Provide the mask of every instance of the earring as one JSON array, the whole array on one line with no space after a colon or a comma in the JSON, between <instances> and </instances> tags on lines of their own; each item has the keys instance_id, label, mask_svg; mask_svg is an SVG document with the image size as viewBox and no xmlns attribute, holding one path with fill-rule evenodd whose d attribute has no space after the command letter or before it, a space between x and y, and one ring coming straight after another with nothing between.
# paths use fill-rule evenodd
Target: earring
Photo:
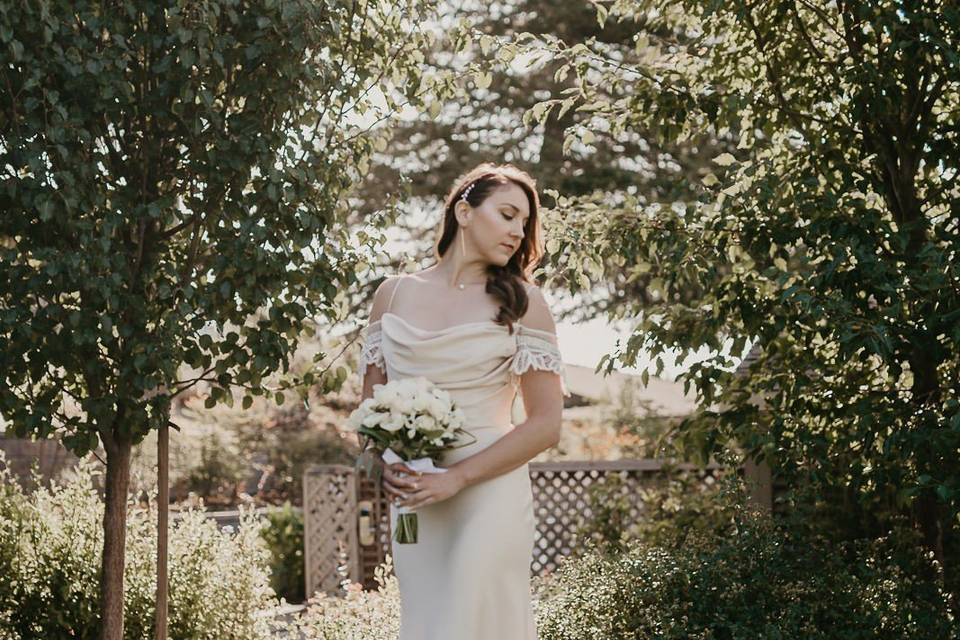
<instances>
[{"instance_id":1,"label":"earring","mask_svg":"<svg viewBox=\"0 0 960 640\"><path fill-rule=\"evenodd\" d=\"M461 226L460 233L461 247L462 253L465 257L466 254L465 241L465 233L462 227Z\"/></svg>"}]
</instances>

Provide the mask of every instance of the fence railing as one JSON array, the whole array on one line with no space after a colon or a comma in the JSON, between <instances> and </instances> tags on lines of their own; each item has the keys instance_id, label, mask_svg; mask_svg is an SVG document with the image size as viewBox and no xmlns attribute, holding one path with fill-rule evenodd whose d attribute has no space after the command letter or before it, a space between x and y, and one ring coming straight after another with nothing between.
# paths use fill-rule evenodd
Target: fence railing
<instances>
[{"instance_id":1,"label":"fence railing","mask_svg":"<svg viewBox=\"0 0 960 640\"><path fill-rule=\"evenodd\" d=\"M353 581L362 582L366 588L375 588L374 571L390 551L389 503L385 494L362 474L358 478L353 468L340 465L314 465L304 475L305 570L307 594L320 590L335 594L343 578L336 568L341 567ZM622 499L628 506L628 520L635 521L643 517L645 505L640 489L667 482L674 473L692 473L700 487L708 487L717 482L724 469L718 465L699 467L683 464L671 464L657 460L620 460L616 461L573 461L529 464L536 525L531 571L534 576L552 572L564 557L574 552L578 530L593 518L597 507L595 490L603 490L604 499ZM770 510L769 474L752 465L736 470L752 481L751 495L759 506Z\"/></svg>"}]
</instances>

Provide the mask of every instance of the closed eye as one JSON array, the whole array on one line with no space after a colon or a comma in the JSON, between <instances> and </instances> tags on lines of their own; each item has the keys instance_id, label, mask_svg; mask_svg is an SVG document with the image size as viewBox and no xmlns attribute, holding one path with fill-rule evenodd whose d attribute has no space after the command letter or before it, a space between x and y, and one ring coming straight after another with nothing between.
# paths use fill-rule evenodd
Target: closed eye
<instances>
[{"instance_id":1,"label":"closed eye","mask_svg":"<svg viewBox=\"0 0 960 640\"><path fill-rule=\"evenodd\" d=\"M516 216L509 216L503 212L501 212L501 213L505 219L509 220L513 220ZM526 224L529 219L529 217L523 219L524 225L526 225Z\"/></svg>"}]
</instances>

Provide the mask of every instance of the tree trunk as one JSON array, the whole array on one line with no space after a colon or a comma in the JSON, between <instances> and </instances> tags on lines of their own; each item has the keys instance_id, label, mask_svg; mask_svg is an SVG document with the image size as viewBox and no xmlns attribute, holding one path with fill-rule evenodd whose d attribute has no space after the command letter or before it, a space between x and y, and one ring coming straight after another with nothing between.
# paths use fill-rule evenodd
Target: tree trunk
<instances>
[{"instance_id":1,"label":"tree trunk","mask_svg":"<svg viewBox=\"0 0 960 640\"><path fill-rule=\"evenodd\" d=\"M103 520L104 541L100 579L100 608L102 619L100 640L122 640L124 627L123 617L125 546L128 488L132 445L128 438L119 439L111 434L104 438L101 432L107 455L105 510Z\"/></svg>"},{"instance_id":2,"label":"tree trunk","mask_svg":"<svg viewBox=\"0 0 960 640\"><path fill-rule=\"evenodd\" d=\"M155 640L167 640L168 628L168 518L169 496L169 428L167 424L163 424L160 428L158 434L158 526L156 610L155 615Z\"/></svg>"},{"instance_id":3,"label":"tree trunk","mask_svg":"<svg viewBox=\"0 0 960 640\"><path fill-rule=\"evenodd\" d=\"M881 118L874 122L864 121L862 130L865 151L876 153L875 167L886 203L900 231L907 234L906 251L902 259L914 269L923 265L916 263L930 237L917 182L921 155L919 150L925 142L908 135L894 135L904 128L901 121L905 120L905 113L895 117ZM907 357L913 376L912 395L919 411L928 410L942 400L942 385L938 373L938 368L943 359L936 337L941 328L930 324L937 316L935 300L925 300L911 313L924 320L927 327L908 336L909 343L903 352ZM945 539L949 537L952 525L938 504L936 496L928 489L918 497L912 511L913 522L922 534L923 544L934 556L940 565L941 575L947 578L954 568L947 565L945 554ZM922 463L929 463L938 457L933 451L918 451ZM930 116L929 110L910 126L921 126ZM853 17L844 15L849 28Z\"/></svg>"}]
</instances>

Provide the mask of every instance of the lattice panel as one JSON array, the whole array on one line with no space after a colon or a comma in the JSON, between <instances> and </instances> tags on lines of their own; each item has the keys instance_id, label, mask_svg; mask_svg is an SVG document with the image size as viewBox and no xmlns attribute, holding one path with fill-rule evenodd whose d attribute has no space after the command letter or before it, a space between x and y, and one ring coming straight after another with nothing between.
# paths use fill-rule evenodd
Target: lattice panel
<instances>
[{"instance_id":1,"label":"lattice panel","mask_svg":"<svg viewBox=\"0 0 960 640\"><path fill-rule=\"evenodd\" d=\"M618 492L629 504L629 516L631 520L640 519L644 506L639 488L665 482L667 478L663 464L654 460L623 460L604 462L579 461L554 463L531 463L530 468L536 526L531 572L536 575L554 571L563 557L572 553L577 530L594 515L590 503L590 488L616 474L621 481ZM376 563L382 560L390 550L389 505L386 497L371 484L364 483L360 500L370 500L380 503L381 518L378 536L383 549L375 562L373 554L365 553L362 562L361 575L369 577L371 589L374 585L372 578ZM714 465L700 469L687 465L676 465L672 470L696 472L704 489L711 484L720 468Z\"/></svg>"},{"instance_id":2,"label":"lattice panel","mask_svg":"<svg viewBox=\"0 0 960 640\"><path fill-rule=\"evenodd\" d=\"M340 465L317 465L309 468L304 475L305 578L308 598L318 591L334 594L339 591L342 577L337 570L343 560L341 556L341 548L345 551L348 576L353 581L359 580L360 570L357 530L357 491L355 473L352 467Z\"/></svg>"},{"instance_id":3,"label":"lattice panel","mask_svg":"<svg viewBox=\"0 0 960 640\"><path fill-rule=\"evenodd\" d=\"M533 558L530 570L537 575L555 570L561 558L572 553L575 534L584 521L593 517L589 490L598 482L604 479L608 472L596 469L563 470L540 469L531 471L536 527ZM632 508L631 516L635 518L637 514ZM630 488L629 484L625 484L626 489Z\"/></svg>"},{"instance_id":4,"label":"lattice panel","mask_svg":"<svg viewBox=\"0 0 960 640\"><path fill-rule=\"evenodd\" d=\"M658 461L626 460L622 461L587 463L538 463L530 465L536 527L531 572L536 576L556 570L562 558L574 552L578 531L595 517L596 501L601 498L590 494L602 483L608 483L605 489L611 500L621 499L627 504L627 520L635 522L643 517L644 503L641 488L661 485L668 480L668 473ZM714 466L704 469L696 469L684 464L672 470L691 472L698 474L698 485L704 490L715 482L715 475L721 470ZM620 482L609 483L612 479Z\"/></svg>"},{"instance_id":5,"label":"lattice panel","mask_svg":"<svg viewBox=\"0 0 960 640\"><path fill-rule=\"evenodd\" d=\"M358 478L358 504L363 501L369 501L372 507L370 515L370 523L373 542L368 545L363 545L363 538L358 535L359 545L360 581L366 589L376 589L378 585L375 579L375 570L377 566L383 563L390 548L389 504L380 486L367 477L365 473L359 473Z\"/></svg>"}]
</instances>

